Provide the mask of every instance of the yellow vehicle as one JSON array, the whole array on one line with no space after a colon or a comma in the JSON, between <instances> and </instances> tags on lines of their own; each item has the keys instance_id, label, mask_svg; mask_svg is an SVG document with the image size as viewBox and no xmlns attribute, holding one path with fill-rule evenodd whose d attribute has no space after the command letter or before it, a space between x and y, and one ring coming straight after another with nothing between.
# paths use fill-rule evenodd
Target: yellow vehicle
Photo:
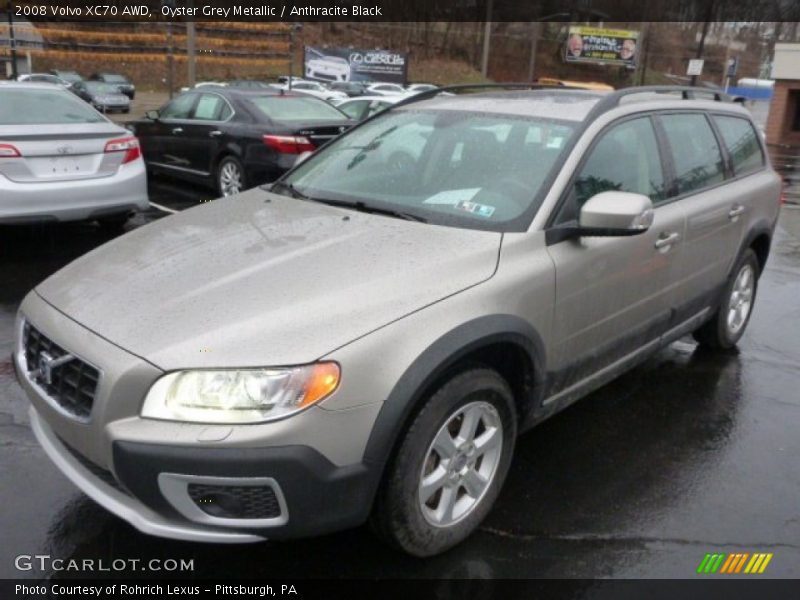
<instances>
[{"instance_id":1,"label":"yellow vehicle","mask_svg":"<svg viewBox=\"0 0 800 600\"><path fill-rule=\"evenodd\" d=\"M557 78L539 78L536 83L547 85L554 85L586 89L597 91L612 91L616 88L607 84L598 82L583 82L555 79Z\"/></svg>"}]
</instances>

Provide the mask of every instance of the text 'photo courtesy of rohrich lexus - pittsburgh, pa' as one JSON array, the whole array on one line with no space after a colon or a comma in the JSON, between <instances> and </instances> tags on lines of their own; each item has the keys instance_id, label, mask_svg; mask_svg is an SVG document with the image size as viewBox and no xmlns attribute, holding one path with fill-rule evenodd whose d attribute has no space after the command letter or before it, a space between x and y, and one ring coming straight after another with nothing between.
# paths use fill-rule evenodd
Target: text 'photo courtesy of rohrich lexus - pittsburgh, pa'
<instances>
[{"instance_id":1,"label":"text 'photo courtesy of rohrich lexus - pittsburgh, pa'","mask_svg":"<svg viewBox=\"0 0 800 600\"><path fill-rule=\"evenodd\" d=\"M128 232L68 265L35 287L22 302L16 320L15 368L31 403L30 420L39 443L62 472L96 502L147 534L182 540L234 543L313 536L370 523L378 536L413 556L441 554L469 536L490 512L506 478L518 436L686 334L711 350L735 347L748 325L779 210L781 180L770 165L761 135L747 110L710 89L669 87L626 88L611 92L532 86L528 89L430 90L393 103L297 161L277 181L192 208ZM249 117L282 100L273 94L251 103L249 92L215 92L214 108ZM34 150L46 142L20 142L23 160L1 145L0 172L14 178L35 176ZM104 155L104 168L126 171L122 151ZM134 126L146 141L161 113ZM299 132L288 124L276 134L293 141Z\"/></svg>"}]
</instances>

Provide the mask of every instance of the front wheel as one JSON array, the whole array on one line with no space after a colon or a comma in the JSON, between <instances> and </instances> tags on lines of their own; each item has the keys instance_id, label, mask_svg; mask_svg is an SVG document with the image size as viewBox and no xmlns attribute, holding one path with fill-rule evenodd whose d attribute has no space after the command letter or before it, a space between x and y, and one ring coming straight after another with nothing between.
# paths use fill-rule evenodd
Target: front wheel
<instances>
[{"instance_id":1,"label":"front wheel","mask_svg":"<svg viewBox=\"0 0 800 600\"><path fill-rule=\"evenodd\" d=\"M232 156L227 156L220 161L217 170L217 189L221 196L225 197L240 193L245 189L245 178L243 166L239 160Z\"/></svg>"},{"instance_id":2,"label":"front wheel","mask_svg":"<svg viewBox=\"0 0 800 600\"><path fill-rule=\"evenodd\" d=\"M759 262L752 249L748 249L738 260L726 285L719 308L712 318L692 334L700 345L715 349L730 349L734 347L742 336L749 321L756 295L759 272Z\"/></svg>"},{"instance_id":3,"label":"front wheel","mask_svg":"<svg viewBox=\"0 0 800 600\"><path fill-rule=\"evenodd\" d=\"M413 421L400 444L378 496L371 523L377 533L392 544L413 555L423 557L443 552L468 537L485 518L498 496L510 464L516 437L516 420L512 393L506 381L495 370L476 368L456 374L434 393Z\"/></svg>"}]
</instances>

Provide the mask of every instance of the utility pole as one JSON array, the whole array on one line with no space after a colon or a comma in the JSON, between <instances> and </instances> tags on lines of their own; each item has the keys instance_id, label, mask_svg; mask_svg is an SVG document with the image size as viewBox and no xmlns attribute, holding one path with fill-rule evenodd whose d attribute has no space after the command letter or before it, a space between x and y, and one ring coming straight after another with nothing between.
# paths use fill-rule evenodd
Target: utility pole
<instances>
[{"instance_id":1,"label":"utility pole","mask_svg":"<svg viewBox=\"0 0 800 600\"><path fill-rule=\"evenodd\" d=\"M172 21L167 21L167 46L168 44L167 53L168 51L167 60L168 71L167 74L167 84L169 92L169 98L173 99L174 79L174 60L173 37L173 30Z\"/></svg>"},{"instance_id":2,"label":"utility pole","mask_svg":"<svg viewBox=\"0 0 800 600\"><path fill-rule=\"evenodd\" d=\"M171 100L173 96L174 80L174 67L173 44L173 31L171 18L170 20L169 16L166 25L167 47L167 85L169 93L169 97ZM162 8L165 7L175 8L175 0L161 0L161 4Z\"/></svg>"},{"instance_id":3,"label":"utility pole","mask_svg":"<svg viewBox=\"0 0 800 600\"><path fill-rule=\"evenodd\" d=\"M484 32L481 73L485 79L488 75L488 69L491 38L492 20L491 22L492 14L492 8L493 0L487 0L487 4L486 19L484 27Z\"/></svg>"},{"instance_id":4,"label":"utility pole","mask_svg":"<svg viewBox=\"0 0 800 600\"><path fill-rule=\"evenodd\" d=\"M16 45L13 18L13 3L9 0L8 5L8 10L7 14L9 29L9 40L11 60L12 77L15 81L18 77L17 60Z\"/></svg>"},{"instance_id":5,"label":"utility pole","mask_svg":"<svg viewBox=\"0 0 800 600\"><path fill-rule=\"evenodd\" d=\"M289 76L287 86L288 86L288 90L292 90L293 79L294 63L294 25L291 25L289 32Z\"/></svg>"},{"instance_id":6,"label":"utility pole","mask_svg":"<svg viewBox=\"0 0 800 600\"><path fill-rule=\"evenodd\" d=\"M531 23L531 41L530 56L528 68L528 73L527 82L533 82L535 74L536 57L541 24L537 21Z\"/></svg>"},{"instance_id":7,"label":"utility pole","mask_svg":"<svg viewBox=\"0 0 800 600\"><path fill-rule=\"evenodd\" d=\"M196 63L195 24L193 20L191 20L186 23L187 43L187 73L188 87L193 88L196 82Z\"/></svg>"},{"instance_id":8,"label":"utility pole","mask_svg":"<svg viewBox=\"0 0 800 600\"><path fill-rule=\"evenodd\" d=\"M711 20L714 14L715 4L713 0L709 2L704 21L700 39L695 57L697 59L701 59L703 56L705 42ZM696 86L697 79L698 75L692 75L690 86Z\"/></svg>"},{"instance_id":9,"label":"utility pole","mask_svg":"<svg viewBox=\"0 0 800 600\"><path fill-rule=\"evenodd\" d=\"M288 89L291 90L293 82L294 60L294 39L295 32L301 32L303 27L302 23L295 23L291 25L289 32L289 50L290 54L289 69L289 74Z\"/></svg>"}]
</instances>

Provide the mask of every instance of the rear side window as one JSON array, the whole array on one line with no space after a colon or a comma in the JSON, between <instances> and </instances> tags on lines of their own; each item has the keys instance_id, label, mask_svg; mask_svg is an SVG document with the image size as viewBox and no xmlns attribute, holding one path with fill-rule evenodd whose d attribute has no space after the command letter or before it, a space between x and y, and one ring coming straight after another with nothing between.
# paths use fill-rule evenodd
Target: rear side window
<instances>
[{"instance_id":1,"label":"rear side window","mask_svg":"<svg viewBox=\"0 0 800 600\"><path fill-rule=\"evenodd\" d=\"M738 175L758 169L764 165L764 158L757 134L750 122L743 118L715 115L714 118L730 156L735 174Z\"/></svg>"},{"instance_id":2,"label":"rear side window","mask_svg":"<svg viewBox=\"0 0 800 600\"><path fill-rule=\"evenodd\" d=\"M655 203L665 199L665 182L656 138L650 118L645 117L627 121L615 126L604 134L591 151L574 184L574 195L578 208L591 197L599 193L612 190L638 193L647 196Z\"/></svg>"},{"instance_id":3,"label":"rear side window","mask_svg":"<svg viewBox=\"0 0 800 600\"><path fill-rule=\"evenodd\" d=\"M679 195L700 189L723 181L725 177L721 152L711 126L703 114L673 114L660 116L672 153L675 170L677 191Z\"/></svg>"},{"instance_id":4,"label":"rear side window","mask_svg":"<svg viewBox=\"0 0 800 600\"><path fill-rule=\"evenodd\" d=\"M212 94L202 94L194 110L194 118L198 120L211 120L209 121L219 120L221 115L222 109L225 104L224 100L219 96Z\"/></svg>"}]
</instances>

